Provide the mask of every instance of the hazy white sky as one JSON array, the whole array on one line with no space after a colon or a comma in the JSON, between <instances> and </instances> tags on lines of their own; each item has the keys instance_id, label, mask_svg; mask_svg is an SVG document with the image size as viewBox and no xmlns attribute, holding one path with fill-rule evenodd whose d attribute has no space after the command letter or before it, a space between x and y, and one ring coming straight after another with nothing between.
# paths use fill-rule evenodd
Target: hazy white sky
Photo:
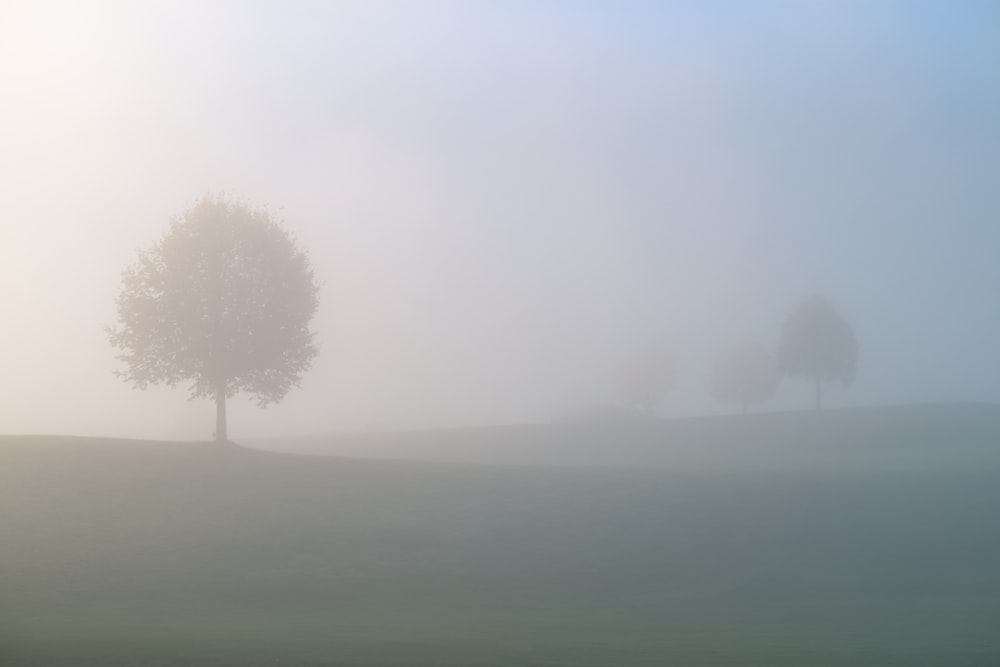
<instances>
[{"instance_id":1,"label":"hazy white sky","mask_svg":"<svg viewBox=\"0 0 1000 667\"><path fill-rule=\"evenodd\" d=\"M209 438L214 425L211 403L187 401L184 388L135 391L111 375L116 363L106 337L121 269L165 231L170 219L207 191L225 190L277 208L308 250L322 286L317 329L322 353L300 389L262 412L243 399L231 406L231 436L546 420L581 404L613 401L618 370L638 350L661 347L676 359L679 384L662 408L665 416L720 411L707 393L711 366L726 344L748 336L774 346L786 316L801 299L823 290L852 322L862 348L857 382L828 392L829 406L948 400L1000 401L1000 7L990 2L615 3L575 2L0 2L0 431ZM811 405L807 383L786 380L771 410Z\"/></svg>"}]
</instances>

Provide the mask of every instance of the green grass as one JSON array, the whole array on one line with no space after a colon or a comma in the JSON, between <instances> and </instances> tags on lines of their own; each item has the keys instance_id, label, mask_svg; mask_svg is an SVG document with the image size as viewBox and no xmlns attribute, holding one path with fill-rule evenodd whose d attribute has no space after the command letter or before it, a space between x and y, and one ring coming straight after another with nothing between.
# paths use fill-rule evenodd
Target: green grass
<instances>
[{"instance_id":1,"label":"green grass","mask_svg":"<svg viewBox=\"0 0 1000 667\"><path fill-rule=\"evenodd\" d=\"M523 425L431 431L346 433L326 436L249 440L250 445L284 452L452 462L534 465L668 468L673 471L713 472L799 470L899 470L906 468L977 470L985 466L1000 470L1000 447L995 446L1000 427L1000 408L990 405L960 404L952 405L909 405L860 409L788 412L663 420Z\"/></svg>"},{"instance_id":2,"label":"green grass","mask_svg":"<svg viewBox=\"0 0 1000 667\"><path fill-rule=\"evenodd\" d=\"M584 428L580 425L510 428L466 435L473 442L511 442L544 430L549 457L570 463L575 445L589 453L591 468L420 463L299 456L209 445L40 437L0 437L0 665L414 665L543 666L568 665L1000 665L1000 499L1000 411L990 406L933 407L709 420ZM741 429L748 431L743 450L728 457ZM683 446L701 449L698 459L683 456ZM611 467L615 447L627 453Z\"/></svg>"}]
</instances>

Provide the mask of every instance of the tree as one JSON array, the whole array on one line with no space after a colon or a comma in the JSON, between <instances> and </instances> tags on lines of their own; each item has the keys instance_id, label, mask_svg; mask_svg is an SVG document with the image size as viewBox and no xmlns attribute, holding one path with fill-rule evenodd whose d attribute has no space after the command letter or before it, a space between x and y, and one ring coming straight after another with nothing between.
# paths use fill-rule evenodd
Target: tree
<instances>
[{"instance_id":1,"label":"tree","mask_svg":"<svg viewBox=\"0 0 1000 667\"><path fill-rule=\"evenodd\" d=\"M216 441L227 442L226 400L242 391L252 394L261 408L280 400L298 383L318 352L309 325L317 307L317 289L307 255L298 249L294 239L266 207L257 207L219 195L207 195L173 221L164 237L150 248L139 252L137 260L122 272L122 288L116 300L118 323L108 329L110 341L126 368L116 373L137 388L190 381L190 397L213 397L216 403Z\"/></svg>"},{"instance_id":2,"label":"tree","mask_svg":"<svg viewBox=\"0 0 1000 667\"><path fill-rule=\"evenodd\" d=\"M673 385L674 371L672 364L662 355L648 354L633 360L623 369L619 385L619 393L624 405L629 408L651 415Z\"/></svg>"},{"instance_id":3,"label":"tree","mask_svg":"<svg viewBox=\"0 0 1000 667\"><path fill-rule=\"evenodd\" d=\"M712 378L712 395L721 401L739 403L745 415L748 405L764 402L772 397L780 380L776 359L766 346L756 343L745 341L729 347L720 357L715 367Z\"/></svg>"},{"instance_id":4,"label":"tree","mask_svg":"<svg viewBox=\"0 0 1000 667\"><path fill-rule=\"evenodd\" d=\"M815 409L822 408L822 383L838 380L847 385L855 379L858 348L854 333L850 325L825 297L818 295L800 304L786 321L779 347L778 358L781 373L791 376L806 376L815 382Z\"/></svg>"}]
</instances>

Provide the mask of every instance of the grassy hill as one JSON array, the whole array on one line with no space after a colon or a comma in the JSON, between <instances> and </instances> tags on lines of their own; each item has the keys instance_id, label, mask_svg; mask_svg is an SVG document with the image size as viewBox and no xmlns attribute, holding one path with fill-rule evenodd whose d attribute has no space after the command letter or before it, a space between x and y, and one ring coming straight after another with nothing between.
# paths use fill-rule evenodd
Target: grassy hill
<instances>
[{"instance_id":1,"label":"grassy hill","mask_svg":"<svg viewBox=\"0 0 1000 667\"><path fill-rule=\"evenodd\" d=\"M957 470L981 469L985 465L1000 469L1000 447L996 446L1000 425L1000 406L977 404L915 405L658 420L633 419L402 432L376 431L320 436L247 440L247 446L289 453L336 455L367 458L522 465L627 467L653 467L706 472L761 470L766 471L811 469L900 470L902 466Z\"/></svg>"},{"instance_id":2,"label":"grassy hill","mask_svg":"<svg viewBox=\"0 0 1000 667\"><path fill-rule=\"evenodd\" d=\"M549 448L548 463L588 463L596 467L478 465L314 457L209 445L50 437L0 437L0 664L49 665L665 665L979 665L1000 663L1000 465L1000 410L987 406L928 406L917 409L890 409L622 425L522 427L438 434L443 441L460 437L525 450L523 438Z\"/></svg>"}]
</instances>

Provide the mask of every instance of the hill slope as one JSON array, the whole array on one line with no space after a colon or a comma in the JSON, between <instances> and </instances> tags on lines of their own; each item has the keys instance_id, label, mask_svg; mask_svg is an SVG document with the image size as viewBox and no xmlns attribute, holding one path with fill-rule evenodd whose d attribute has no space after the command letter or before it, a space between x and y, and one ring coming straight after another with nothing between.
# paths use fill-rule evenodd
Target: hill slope
<instances>
[{"instance_id":1,"label":"hill slope","mask_svg":"<svg viewBox=\"0 0 1000 667\"><path fill-rule=\"evenodd\" d=\"M895 445L899 466L815 465L662 469L569 469L414 463L308 457L203 445L35 437L0 439L0 664L618 665L890 664L971 665L1000 661L996 621L1000 616L1000 471L993 465L935 468L924 454ZM967 434L956 421L912 429L937 434L940 444L971 463L984 447L981 422ZM835 431L860 427L831 420L815 430L817 442L833 441Z\"/></svg>"},{"instance_id":2,"label":"hill slope","mask_svg":"<svg viewBox=\"0 0 1000 667\"><path fill-rule=\"evenodd\" d=\"M402 432L373 432L245 441L246 446L275 451L387 459L527 465L651 467L713 472L743 470L816 469L899 470L902 466L973 471L987 465L1000 469L1000 406L985 404L955 404L951 405L917 405L657 420L633 420L524 425Z\"/></svg>"}]
</instances>

